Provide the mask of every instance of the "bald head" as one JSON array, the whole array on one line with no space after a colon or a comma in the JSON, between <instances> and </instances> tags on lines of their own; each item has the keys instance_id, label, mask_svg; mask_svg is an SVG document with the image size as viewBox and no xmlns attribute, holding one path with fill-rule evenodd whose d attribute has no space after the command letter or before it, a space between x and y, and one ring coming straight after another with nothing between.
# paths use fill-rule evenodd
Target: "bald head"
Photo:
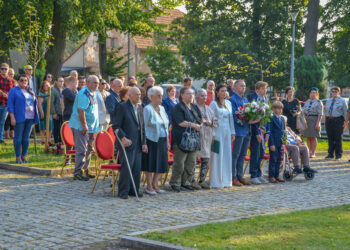
<instances>
[{"instance_id":1,"label":"bald head","mask_svg":"<svg viewBox=\"0 0 350 250\"><path fill-rule=\"evenodd\" d=\"M152 86L153 88L155 81L155 80L152 76L148 76L146 79L146 81L144 85L145 89L146 88L150 86Z\"/></svg>"},{"instance_id":2,"label":"bald head","mask_svg":"<svg viewBox=\"0 0 350 250\"><path fill-rule=\"evenodd\" d=\"M128 90L128 94L130 102L135 105L140 102L141 96L141 92L138 87L132 87Z\"/></svg>"},{"instance_id":3,"label":"bald head","mask_svg":"<svg viewBox=\"0 0 350 250\"><path fill-rule=\"evenodd\" d=\"M123 87L123 81L120 79L115 79L111 82L111 86L112 90L119 94L120 89Z\"/></svg>"}]
</instances>

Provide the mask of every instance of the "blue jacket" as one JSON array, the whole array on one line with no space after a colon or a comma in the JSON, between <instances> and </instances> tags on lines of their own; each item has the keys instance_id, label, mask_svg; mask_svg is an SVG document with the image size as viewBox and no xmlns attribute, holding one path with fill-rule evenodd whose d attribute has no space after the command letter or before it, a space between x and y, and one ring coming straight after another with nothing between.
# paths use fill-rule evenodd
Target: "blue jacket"
<instances>
[{"instance_id":1,"label":"blue jacket","mask_svg":"<svg viewBox=\"0 0 350 250\"><path fill-rule=\"evenodd\" d=\"M270 146L281 147L282 145L282 141L284 133L285 127L285 122L283 117L281 116L278 117L275 115L274 114L269 123L267 123L267 135L269 135L269 139L268 144Z\"/></svg>"},{"instance_id":2,"label":"blue jacket","mask_svg":"<svg viewBox=\"0 0 350 250\"><path fill-rule=\"evenodd\" d=\"M145 132L146 138L154 142L158 142L160 137L160 133L162 128L162 126L165 131L166 137L168 137L169 133L168 129L169 125L169 121L167 115L163 106L159 106L160 110L160 115L157 114L154 108L151 104L145 106L143 110L144 120Z\"/></svg>"},{"instance_id":3,"label":"blue jacket","mask_svg":"<svg viewBox=\"0 0 350 250\"><path fill-rule=\"evenodd\" d=\"M16 123L21 123L25 121L26 105L26 100L24 95L20 87L16 86L11 89L8 95L8 112L13 113L15 117L16 121ZM39 123L39 118L37 106L37 98L35 98L34 103L34 122L35 124Z\"/></svg>"},{"instance_id":4,"label":"blue jacket","mask_svg":"<svg viewBox=\"0 0 350 250\"><path fill-rule=\"evenodd\" d=\"M163 100L162 105L163 106L165 110L169 120L169 124L173 123L172 122L172 111L176 104L180 102L176 99L176 103L174 103L168 96L167 98Z\"/></svg>"},{"instance_id":5,"label":"blue jacket","mask_svg":"<svg viewBox=\"0 0 350 250\"><path fill-rule=\"evenodd\" d=\"M236 114L236 111L238 111L240 106L242 106L246 103L248 103L248 99L247 98L243 96L244 97L239 96L235 91L232 96L231 96L229 100L231 103L232 107L232 111L234 120L234 124L236 133L236 136L245 136L248 134L249 130L249 126L248 122L244 122L243 127L239 122L238 124L239 119Z\"/></svg>"},{"instance_id":6,"label":"blue jacket","mask_svg":"<svg viewBox=\"0 0 350 250\"><path fill-rule=\"evenodd\" d=\"M267 102L267 100L265 99L261 99L261 98L254 90L254 92L248 95L247 98L249 102L258 101L262 101ZM260 124L261 123L257 123L255 124L251 124L251 128L252 136L260 135L261 133L260 128L259 130Z\"/></svg>"},{"instance_id":7,"label":"blue jacket","mask_svg":"<svg viewBox=\"0 0 350 250\"><path fill-rule=\"evenodd\" d=\"M109 97L108 95L105 102L106 108L108 111L110 115L114 114L115 109L118 104L119 104L121 100L120 101L120 96L116 92L111 89L109 92L111 92L110 93Z\"/></svg>"}]
</instances>

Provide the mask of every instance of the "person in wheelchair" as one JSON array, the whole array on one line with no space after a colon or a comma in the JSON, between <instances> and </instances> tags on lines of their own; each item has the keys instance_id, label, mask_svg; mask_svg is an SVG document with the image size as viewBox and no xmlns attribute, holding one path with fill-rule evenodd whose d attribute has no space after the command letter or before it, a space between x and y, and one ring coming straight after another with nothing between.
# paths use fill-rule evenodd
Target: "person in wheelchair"
<instances>
[{"instance_id":1,"label":"person in wheelchair","mask_svg":"<svg viewBox=\"0 0 350 250\"><path fill-rule=\"evenodd\" d=\"M318 172L310 167L309 158L309 153L308 148L304 143L302 139L297 135L295 134L291 128L287 126L286 128L287 134L287 138L286 149L288 153L292 159L294 167L294 168L293 172L299 174L303 172L308 173L316 173ZM303 167L303 171L300 167L300 157L302 162Z\"/></svg>"}]
</instances>

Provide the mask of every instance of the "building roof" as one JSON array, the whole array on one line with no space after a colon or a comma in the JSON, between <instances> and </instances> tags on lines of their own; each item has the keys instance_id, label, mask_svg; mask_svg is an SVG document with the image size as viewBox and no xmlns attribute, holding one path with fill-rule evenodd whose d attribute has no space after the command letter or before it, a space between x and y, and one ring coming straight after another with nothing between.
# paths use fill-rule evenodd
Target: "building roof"
<instances>
[{"instance_id":1,"label":"building roof","mask_svg":"<svg viewBox=\"0 0 350 250\"><path fill-rule=\"evenodd\" d=\"M156 19L156 23L158 24L169 25L177 18L183 17L184 13L181 11L177 9L165 9L164 12L170 15L165 15L157 17ZM135 42L137 47L140 49L145 49L154 45L153 33L151 37L135 36L131 38L133 38ZM176 46L171 46L171 50L175 52L177 51L177 50Z\"/></svg>"}]
</instances>

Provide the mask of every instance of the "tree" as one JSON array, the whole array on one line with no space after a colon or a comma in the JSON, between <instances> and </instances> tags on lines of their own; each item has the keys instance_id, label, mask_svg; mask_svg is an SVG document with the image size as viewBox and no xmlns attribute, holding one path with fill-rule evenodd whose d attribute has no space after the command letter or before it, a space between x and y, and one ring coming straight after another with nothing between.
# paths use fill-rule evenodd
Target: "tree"
<instances>
[{"instance_id":1,"label":"tree","mask_svg":"<svg viewBox=\"0 0 350 250\"><path fill-rule=\"evenodd\" d=\"M316 54L317 37L318 33L319 14L320 10L320 0L309 0L308 3L308 7L307 20L305 24L305 36L304 51L304 55L308 56L315 56Z\"/></svg>"},{"instance_id":2,"label":"tree","mask_svg":"<svg viewBox=\"0 0 350 250\"><path fill-rule=\"evenodd\" d=\"M242 66L247 64L246 59L241 57L233 52L238 51L242 54L247 54L262 65L268 66L276 57L279 62L274 72L283 72L283 76L265 79L272 85L280 89L288 84L290 65L291 29L291 21L289 15L289 11L293 8L304 9L304 2L291 0L281 1L257 0L238 0L234 1L218 0L211 0L203 1L199 0L189 1L186 7L189 13L183 19L181 23L184 31L180 30L177 38L180 42L179 47L187 66L186 73L191 75L196 78L210 78L218 82L222 82L229 78L233 77L233 75L221 70L229 64ZM255 82L262 77L258 74L248 74L248 76L243 76L247 81L248 86L253 86ZM296 32L296 52L297 56L302 54L302 47L300 43L301 32ZM297 19L297 30L301 30L302 24L302 14ZM228 55L223 58L222 54Z\"/></svg>"},{"instance_id":3,"label":"tree","mask_svg":"<svg viewBox=\"0 0 350 250\"><path fill-rule=\"evenodd\" d=\"M350 80L350 18L349 14L350 10L350 0L337 1L335 0L330 0L324 7L321 17L322 26L320 34L321 32L322 37L319 42L320 46L320 54L328 61L325 65L328 72L328 80L335 80L335 84L341 87L348 87Z\"/></svg>"},{"instance_id":4,"label":"tree","mask_svg":"<svg viewBox=\"0 0 350 250\"><path fill-rule=\"evenodd\" d=\"M297 60L296 64L295 75L297 84L297 88L296 95L299 99L304 100L308 100L308 90L313 87L319 88L319 92L322 96L325 87L322 83L324 75L322 63L318 60L316 56L302 56Z\"/></svg>"},{"instance_id":5,"label":"tree","mask_svg":"<svg viewBox=\"0 0 350 250\"><path fill-rule=\"evenodd\" d=\"M108 76L115 76L119 77L123 75L124 71L124 70L127 66L129 61L126 58L127 54L126 56L118 56L122 48L122 47L119 48L115 50L113 48L111 51L107 52L107 58L106 63L104 69L104 73L105 71Z\"/></svg>"},{"instance_id":6,"label":"tree","mask_svg":"<svg viewBox=\"0 0 350 250\"><path fill-rule=\"evenodd\" d=\"M156 82L160 84L168 82L178 82L182 80L183 76L184 66L178 57L175 56L174 52L171 48L166 40L162 40L158 39L153 47L148 47L146 50L146 55L145 59L152 72Z\"/></svg>"}]
</instances>

